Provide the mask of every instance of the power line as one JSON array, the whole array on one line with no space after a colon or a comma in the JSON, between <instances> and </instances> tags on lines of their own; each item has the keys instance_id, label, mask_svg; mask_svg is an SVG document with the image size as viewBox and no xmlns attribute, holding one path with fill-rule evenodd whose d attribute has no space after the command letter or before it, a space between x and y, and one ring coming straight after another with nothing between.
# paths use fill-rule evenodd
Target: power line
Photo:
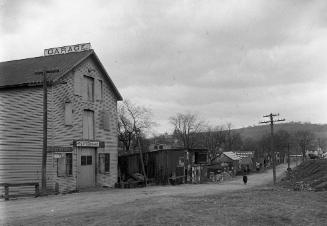
<instances>
[{"instance_id":1,"label":"power line","mask_svg":"<svg viewBox=\"0 0 327 226\"><path fill-rule=\"evenodd\" d=\"M270 113L269 115L265 115L262 117L269 117L269 121L262 121L258 123L263 124L268 124L269 122L271 129L271 152L272 156L273 172L273 178L274 186L276 183L276 155L274 149L274 130L273 125L274 127L274 122L278 122L285 121L285 119L275 119L274 121L274 117L279 116L279 113L277 114Z\"/></svg>"}]
</instances>

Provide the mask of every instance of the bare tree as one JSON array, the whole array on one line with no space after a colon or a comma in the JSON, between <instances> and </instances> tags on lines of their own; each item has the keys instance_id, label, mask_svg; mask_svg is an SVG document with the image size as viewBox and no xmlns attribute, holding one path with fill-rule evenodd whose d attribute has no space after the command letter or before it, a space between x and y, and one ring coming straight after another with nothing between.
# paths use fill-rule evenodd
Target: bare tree
<instances>
[{"instance_id":1,"label":"bare tree","mask_svg":"<svg viewBox=\"0 0 327 226\"><path fill-rule=\"evenodd\" d=\"M138 106L134 104L128 100L124 100L123 102L119 104L118 109L118 136L119 140L123 145L124 149L127 151L131 150L132 147L133 151L138 145L137 139L149 129L154 124L151 119L152 115L151 110L142 106Z\"/></svg>"},{"instance_id":2,"label":"bare tree","mask_svg":"<svg viewBox=\"0 0 327 226\"><path fill-rule=\"evenodd\" d=\"M306 150L312 146L313 142L315 139L315 137L313 133L307 130L300 130L302 131L297 131L295 134L295 138L297 142L301 149L303 161L305 158Z\"/></svg>"},{"instance_id":3,"label":"bare tree","mask_svg":"<svg viewBox=\"0 0 327 226\"><path fill-rule=\"evenodd\" d=\"M207 126L203 129L205 130L199 134L199 140L198 140L201 146L202 147L207 149L209 153L209 159L211 163L214 160L218 157L219 157L225 145L226 139L226 133L223 126L217 126L215 127Z\"/></svg>"},{"instance_id":4,"label":"bare tree","mask_svg":"<svg viewBox=\"0 0 327 226\"><path fill-rule=\"evenodd\" d=\"M202 127L204 123L200 120L199 119L197 115L192 113L179 113L175 116L170 117L170 122L174 127L174 134L176 138L180 140L184 147L185 148L194 148L195 144L196 144L195 140L197 135L202 129Z\"/></svg>"},{"instance_id":5,"label":"bare tree","mask_svg":"<svg viewBox=\"0 0 327 226\"><path fill-rule=\"evenodd\" d=\"M228 151L240 150L242 147L242 139L240 133L238 133L232 130L232 125L231 123L227 123L226 126L227 127L226 132L226 146Z\"/></svg>"}]
</instances>

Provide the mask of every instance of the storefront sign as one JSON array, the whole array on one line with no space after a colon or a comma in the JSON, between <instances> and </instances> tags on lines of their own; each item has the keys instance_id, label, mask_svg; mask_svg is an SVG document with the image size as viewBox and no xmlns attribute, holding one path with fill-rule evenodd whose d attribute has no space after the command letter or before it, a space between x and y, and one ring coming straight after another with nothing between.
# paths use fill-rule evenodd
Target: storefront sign
<instances>
[{"instance_id":1,"label":"storefront sign","mask_svg":"<svg viewBox=\"0 0 327 226\"><path fill-rule=\"evenodd\" d=\"M53 157L57 159L64 157L64 153L53 153Z\"/></svg>"},{"instance_id":2,"label":"storefront sign","mask_svg":"<svg viewBox=\"0 0 327 226\"><path fill-rule=\"evenodd\" d=\"M93 141L79 140L81 141L76 141L76 145L74 146L79 147L100 147L100 142L98 141Z\"/></svg>"},{"instance_id":3,"label":"storefront sign","mask_svg":"<svg viewBox=\"0 0 327 226\"><path fill-rule=\"evenodd\" d=\"M92 49L91 48L91 44L89 43L82 43L84 44L79 44L68 46L58 47L46 49L44 51L44 56L54 55L61 54L65 54L73 52L80 52L88 50Z\"/></svg>"},{"instance_id":4,"label":"storefront sign","mask_svg":"<svg viewBox=\"0 0 327 226\"><path fill-rule=\"evenodd\" d=\"M57 146L48 146L47 149L48 152L71 152L73 151L73 147Z\"/></svg>"}]
</instances>

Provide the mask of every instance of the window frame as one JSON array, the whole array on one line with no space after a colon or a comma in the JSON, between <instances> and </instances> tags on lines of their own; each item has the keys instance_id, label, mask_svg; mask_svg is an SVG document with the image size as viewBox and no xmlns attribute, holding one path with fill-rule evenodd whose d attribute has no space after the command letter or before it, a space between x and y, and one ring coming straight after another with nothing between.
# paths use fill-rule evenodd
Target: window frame
<instances>
[{"instance_id":1,"label":"window frame","mask_svg":"<svg viewBox=\"0 0 327 226\"><path fill-rule=\"evenodd\" d=\"M81 166L87 166L92 165L93 161L93 156L91 155L81 155Z\"/></svg>"},{"instance_id":2,"label":"window frame","mask_svg":"<svg viewBox=\"0 0 327 226\"><path fill-rule=\"evenodd\" d=\"M72 177L73 175L73 157L72 153L64 153L64 157L60 158L57 159L57 177ZM61 158L62 160L60 161L64 161L64 166L62 166L64 169L64 173L62 174L59 173L59 166L60 168L59 162ZM68 157L69 156L71 157Z\"/></svg>"},{"instance_id":3,"label":"window frame","mask_svg":"<svg viewBox=\"0 0 327 226\"><path fill-rule=\"evenodd\" d=\"M103 81L99 79L98 78L99 90L100 88L99 96L99 100L102 101L103 101L104 97L103 99Z\"/></svg>"},{"instance_id":4,"label":"window frame","mask_svg":"<svg viewBox=\"0 0 327 226\"><path fill-rule=\"evenodd\" d=\"M84 92L86 93L82 96L84 96L84 100L90 102L94 102L95 100L95 78L90 76L84 75L83 78L83 83L84 83L83 85L85 88ZM91 99L88 94L89 94L88 89L90 87L92 87L92 94ZM92 81L92 85L90 86L89 87L89 82Z\"/></svg>"},{"instance_id":5,"label":"window frame","mask_svg":"<svg viewBox=\"0 0 327 226\"><path fill-rule=\"evenodd\" d=\"M95 112L92 110L88 109L84 109L83 112L82 130L82 132L83 139L91 140L95 139L96 124L95 119ZM89 127L89 123L87 126L88 130L87 138L85 133L84 135L85 128L86 129L85 121L84 119L89 116L87 116L88 114L92 115L92 117L91 119L93 128L91 130ZM93 136L90 136L90 133L91 131ZM87 122L88 124L88 120L86 120Z\"/></svg>"},{"instance_id":6,"label":"window frame","mask_svg":"<svg viewBox=\"0 0 327 226\"><path fill-rule=\"evenodd\" d=\"M98 169L99 174L109 174L110 172L110 153L99 153L99 171Z\"/></svg>"}]
</instances>

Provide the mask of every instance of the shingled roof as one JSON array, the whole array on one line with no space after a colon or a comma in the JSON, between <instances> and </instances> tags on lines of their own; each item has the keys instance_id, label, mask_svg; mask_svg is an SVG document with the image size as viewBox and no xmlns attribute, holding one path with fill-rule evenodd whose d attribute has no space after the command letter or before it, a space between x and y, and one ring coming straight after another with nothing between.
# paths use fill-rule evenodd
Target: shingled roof
<instances>
[{"instance_id":1,"label":"shingled roof","mask_svg":"<svg viewBox=\"0 0 327 226\"><path fill-rule=\"evenodd\" d=\"M6 88L22 86L41 85L43 80L42 75L34 73L41 70L45 69L59 69L59 73L53 73L48 75L48 80L54 82L69 72L76 67L89 56L93 57L103 72L106 76L116 95L118 100L123 100L119 92L110 78L97 56L93 50L89 50L85 51L65 54L46 56L16 60L4 62L0 62L0 88Z\"/></svg>"}]
</instances>

